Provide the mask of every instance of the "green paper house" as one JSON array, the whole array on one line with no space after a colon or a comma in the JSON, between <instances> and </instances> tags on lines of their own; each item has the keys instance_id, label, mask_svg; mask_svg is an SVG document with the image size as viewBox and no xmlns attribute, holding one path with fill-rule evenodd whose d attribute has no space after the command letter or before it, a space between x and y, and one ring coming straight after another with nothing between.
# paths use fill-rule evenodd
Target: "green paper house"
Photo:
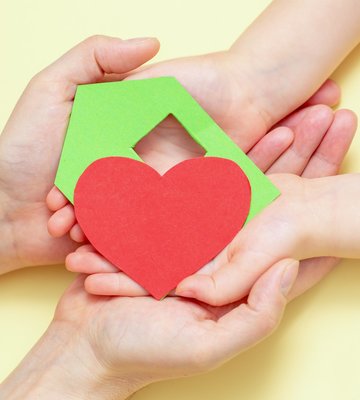
<instances>
[{"instance_id":1,"label":"green paper house","mask_svg":"<svg viewBox=\"0 0 360 400\"><path fill-rule=\"evenodd\" d=\"M131 158L141 161L134 148L137 143L171 113L183 126L194 140L202 146L206 152L205 156L219 157L230 159L239 165L248 177L252 191L252 197L248 221L275 199L279 195L279 191L269 180L210 117L176 79L171 77L84 85L78 87L66 136L55 182L57 186L71 202L73 202L74 190L79 177L92 162L101 158L113 156L119 156Z\"/></svg>"}]
</instances>

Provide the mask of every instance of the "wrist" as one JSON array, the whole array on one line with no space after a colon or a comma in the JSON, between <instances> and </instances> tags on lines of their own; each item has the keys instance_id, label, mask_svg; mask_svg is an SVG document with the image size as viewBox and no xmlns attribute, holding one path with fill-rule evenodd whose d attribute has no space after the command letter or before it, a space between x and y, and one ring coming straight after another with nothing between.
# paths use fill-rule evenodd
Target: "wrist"
<instances>
[{"instance_id":1,"label":"wrist","mask_svg":"<svg viewBox=\"0 0 360 400\"><path fill-rule=\"evenodd\" d=\"M304 199L308 216L307 242L305 246L308 251L303 258L307 258L321 256L331 256L345 258L360 258L359 242L360 232L360 217L356 199L360 198L360 175L351 174L330 177L305 180L306 194Z\"/></svg>"},{"instance_id":2,"label":"wrist","mask_svg":"<svg viewBox=\"0 0 360 400\"><path fill-rule=\"evenodd\" d=\"M280 120L279 114L282 110L277 110L274 106L274 102L278 94L273 92L272 87L266 79L266 74L263 68L259 67L256 59L246 47L245 48L233 46L225 52L227 61L228 68L239 91L246 98L246 102L262 119L266 130L269 130L274 124ZM272 79L276 79L275 75Z\"/></svg>"},{"instance_id":3,"label":"wrist","mask_svg":"<svg viewBox=\"0 0 360 400\"><path fill-rule=\"evenodd\" d=\"M327 184L326 179L319 178L321 179L302 179L303 183L303 194L300 200L305 207L302 207L303 215L301 216L305 234L303 235L304 240L301 246L301 253L299 259L305 259L320 256L331 255L329 254L330 249L329 238L327 234L332 223L331 211L333 198L332 187Z\"/></svg>"},{"instance_id":4,"label":"wrist","mask_svg":"<svg viewBox=\"0 0 360 400\"><path fill-rule=\"evenodd\" d=\"M0 387L0 398L5 398L9 400L31 400L84 399L88 400L97 399L101 400L114 399L125 399L131 394L143 387L145 383L116 375L98 361L89 344L84 338L83 331L75 329L67 322L53 321L44 335L16 369L4 382Z\"/></svg>"},{"instance_id":5,"label":"wrist","mask_svg":"<svg viewBox=\"0 0 360 400\"><path fill-rule=\"evenodd\" d=\"M14 236L14 231L10 216L8 211L9 207L9 199L0 191L0 235L1 239L0 244L0 274L2 274L11 271L20 267L18 260L16 248L16 244Z\"/></svg>"},{"instance_id":6,"label":"wrist","mask_svg":"<svg viewBox=\"0 0 360 400\"><path fill-rule=\"evenodd\" d=\"M248 66L255 80L252 81L258 94L257 98L262 104L266 113L270 116L274 124L303 104L333 72L343 59L357 44L359 35L359 16L360 8L355 0L346 4L339 13L340 5L333 1L330 7L328 1L320 1L315 8L312 1L290 1L273 1L266 9L240 36L230 49L238 63L245 62ZM329 21L333 21L348 28L342 30L334 31L333 26Z\"/></svg>"}]
</instances>

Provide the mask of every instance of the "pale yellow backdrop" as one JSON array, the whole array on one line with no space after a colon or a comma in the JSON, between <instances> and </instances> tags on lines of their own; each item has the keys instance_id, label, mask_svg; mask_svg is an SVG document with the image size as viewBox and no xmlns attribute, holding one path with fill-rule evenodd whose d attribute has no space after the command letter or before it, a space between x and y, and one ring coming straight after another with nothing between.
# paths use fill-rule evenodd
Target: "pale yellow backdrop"
<instances>
[{"instance_id":1,"label":"pale yellow backdrop","mask_svg":"<svg viewBox=\"0 0 360 400\"><path fill-rule=\"evenodd\" d=\"M328 278L308 293L291 304L279 329L271 338L216 371L202 376L152 385L134 396L136 400L188 399L305 400L319 399L336 400L360 400L360 262L346 261ZM218 50L227 48L237 36L261 11L271 1L265 0L249 1L231 0L214 1L204 0L135 0L131 1L115 0L100 1L86 0L0 0L0 36L1 40L0 89L0 127L4 124L22 90L31 76L85 37L98 33L126 38L149 35L160 37L163 47L157 60ZM74 277L61 266L27 269L0 277L0 379L4 378L18 363L47 327L59 296ZM360 49L356 49L334 75L343 88L342 106L352 108L360 115ZM344 167L344 171L360 171L360 137L358 136L353 145ZM360 199L352 199L359 204Z\"/></svg>"}]
</instances>

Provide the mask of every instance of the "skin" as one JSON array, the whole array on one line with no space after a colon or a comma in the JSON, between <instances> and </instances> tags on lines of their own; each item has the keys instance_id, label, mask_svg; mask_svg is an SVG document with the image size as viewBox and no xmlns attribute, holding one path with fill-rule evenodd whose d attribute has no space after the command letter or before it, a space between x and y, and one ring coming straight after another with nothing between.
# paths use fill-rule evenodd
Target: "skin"
<instances>
[{"instance_id":1,"label":"skin","mask_svg":"<svg viewBox=\"0 0 360 400\"><path fill-rule=\"evenodd\" d=\"M270 176L273 181L282 191L282 196L246 226L237 236L225 252L215 260L215 264L211 272L189 277L180 283L176 290L178 295L192 297L213 305L226 304L242 298L247 292L256 278L275 263L284 258L304 259L308 269L309 259L321 256L351 258L360 258L360 252L357 237L360 227L360 220L357 210L357 206L352 203L352 198L358 198L360 175L353 174L309 180L291 175L278 175Z\"/></svg>"},{"instance_id":2,"label":"skin","mask_svg":"<svg viewBox=\"0 0 360 400\"><path fill-rule=\"evenodd\" d=\"M138 67L156 54L160 46L156 39L125 41L113 38L92 37L77 46L32 79L19 100L0 137L0 200L1 204L0 221L0 233L2 238L0 246L0 273L31 265L49 265L63 262L66 255L77 247L68 237L57 240L48 235L47 222L51 214L46 206L45 199L53 184L75 92L78 84L100 82L104 81L106 74L126 72Z\"/></svg>"},{"instance_id":3,"label":"skin","mask_svg":"<svg viewBox=\"0 0 360 400\"><path fill-rule=\"evenodd\" d=\"M152 382L197 374L213 369L269 335L278 325L287 302L287 296L297 275L298 263L291 260L285 260L266 273L253 287L247 301L222 307L213 307L190 300L172 297L159 302L150 297L102 297L89 295L83 289L84 277L80 276L64 294L57 307L53 321L43 336L19 366L0 386L0 397L8 400L77 399L121 400Z\"/></svg>"},{"instance_id":4,"label":"skin","mask_svg":"<svg viewBox=\"0 0 360 400\"><path fill-rule=\"evenodd\" d=\"M125 298L102 298L89 295L83 289L85 277L80 277L65 294L59 304L52 323L39 342L19 366L0 387L0 396L9 399L103 398L124 398L152 381L203 372L213 368L264 338L275 328L282 315L290 291L298 272L298 263L286 259L263 276L253 288L248 300L233 305L215 308L194 301L171 298L158 302L149 297ZM0 139L1 202L2 206L0 228L3 240L1 244L1 273L28 265L59 263L75 245L67 238L53 239L46 233L46 222L50 214L45 206L44 197L52 183L77 84L95 82L118 78L121 72L135 67L156 53L159 44L154 39L126 42L113 38L95 37L80 44L32 80L19 101ZM332 126L343 119L341 112L335 114L326 106L312 106L320 101L331 105L338 100L339 92L337 87L329 80L308 104L308 108L295 113L256 144L249 144L250 154L266 170L280 158L284 151L305 142L307 127L322 127L313 131L316 139L307 146L303 159L304 167L314 152L314 143L321 143L327 135L333 136ZM190 148L184 145L182 132L176 129L172 130L166 123L159 129L160 137L168 131L170 140L163 141L163 167L173 159L170 155L183 150L181 157L192 156ZM137 150L146 158L159 160L159 153L143 142ZM343 153L351 141L353 132L346 131L341 140L335 139ZM69 208L62 196L55 192L57 206ZM158 335L159 341L147 340L150 330ZM178 315L177 319L169 324L169 316ZM127 59L126 63L119 58L119 52ZM179 330L187 331L185 336L178 335ZM132 344L135 339L137 344L136 349ZM149 353L152 358L143 358ZM158 325L154 325L154 314ZM166 328L158 331L158 326ZM140 330L138 320L142 321Z\"/></svg>"},{"instance_id":5,"label":"skin","mask_svg":"<svg viewBox=\"0 0 360 400\"><path fill-rule=\"evenodd\" d=\"M66 236L57 240L49 235L46 225L51 215L45 203L45 199L52 186L60 154L77 85L119 79L155 55L160 45L156 39L125 41L119 39L102 37L92 37L81 43L32 79L22 95L0 137L0 199L1 203L0 222L0 231L2 239L0 246L0 274L26 266L58 264L64 261L66 256L78 246ZM183 132L177 128L171 129L171 121L167 121L156 130L162 140L164 158L160 158L158 152L153 153L151 141L142 145L139 150L145 159L156 158L163 164L178 157L190 157L198 151L191 142L184 140ZM256 137L247 142L247 147L252 149L253 159L270 164L280 156L294 141L294 132L284 126L275 130L258 143ZM339 90L330 80L321 89L315 102L322 101L331 106L339 99ZM231 102L239 101L238 105L243 110L236 119L224 115L223 118L234 125L245 119L246 111L254 107L241 89L233 91L239 94L239 98L231 99ZM74 224L73 215L64 198L55 194L51 210L65 207L59 218L69 227ZM313 112L318 112L320 120L324 120L324 128L316 137L320 141L330 123L329 110L323 106ZM351 140L351 135L345 135L340 145L341 148L347 147ZM83 239L81 231L75 227L72 236ZM214 109L213 103L205 102L206 109ZM50 230L54 236L62 236L55 228ZM313 144L306 147L309 154L313 153ZM253 124L262 125L262 120L259 116ZM267 127L263 126L261 135L265 135ZM324 119L323 113L328 114Z\"/></svg>"},{"instance_id":6,"label":"skin","mask_svg":"<svg viewBox=\"0 0 360 400\"><path fill-rule=\"evenodd\" d=\"M340 110L334 114L330 109L320 105L312 106L319 98L335 100L335 89L329 80L307 104L311 106L297 110L290 116L284 119L254 147L247 154L266 172L273 173L282 172L298 174L307 177L318 177L336 174L345 155L356 128L356 117L350 111ZM143 289L129 279L96 253L87 244L69 255L66 260L66 266L70 271L92 274L85 282L86 289L92 294L115 295L129 295L133 296L146 293ZM197 146L191 148L194 144L180 127L172 120L167 120L163 125L157 128L138 144L136 150L143 160L162 173L181 160L201 155L201 149ZM80 243L84 242L86 238L75 219L73 208L56 188L53 188L47 199L48 207L55 212L49 221L49 232L58 238L69 232L72 239ZM313 273L310 268L304 268L298 283L297 294L304 292L316 283L335 266L337 260L331 259L312 260L317 269L317 274ZM277 148L274 144L280 134L286 136L287 132L292 132L294 139L285 152L280 156L275 154ZM156 75L159 71L165 75L167 62L155 67ZM205 266L200 272L209 271L209 266ZM169 66L170 70L176 62L171 60ZM178 61L181 66L185 61L182 59ZM275 149L271 155L268 149ZM303 264L309 267L310 261ZM184 67L178 69L184 72ZM113 274L103 275L109 272Z\"/></svg>"},{"instance_id":7,"label":"skin","mask_svg":"<svg viewBox=\"0 0 360 400\"><path fill-rule=\"evenodd\" d=\"M49 392L53 398L85 398L113 398L115 387L119 390L120 398L124 398L142 386L154 380L183 375L185 370L194 373L213 367L265 336L275 327L281 316L288 295L293 285L297 272L297 261L285 260L267 271L252 288L247 303L232 305L233 309L219 307L215 312L205 305L176 298L170 298L160 304L147 297L102 299L89 296L81 289L83 283L80 278L60 304L52 326L37 347L1 387L1 396L7 398L49 398ZM56 140L50 153L47 147L39 149L39 158L43 161L43 155L53 155L64 132L76 84L88 82L87 78L83 80L73 64L71 69L66 69L64 64L50 79L38 79L33 81L36 90L32 91L34 97L25 95L0 141L2 189L1 188L2 212L1 233L5 233L11 242L5 244L11 251L1 251L3 270L9 265L13 269L31 263L38 263L40 259L44 264L61 256L50 254L42 258L28 250L41 248L30 242L27 250L20 249L18 245L21 234L19 227L33 218L28 214L44 217L41 200L36 196L26 197L36 191L29 183L37 183L32 175L30 181L28 172L36 163L18 171L19 165L6 158L7 150L12 149L21 161L35 158L30 156L37 153L32 150L26 158L26 147L20 145L26 143L25 128L26 117L33 114L35 107L48 102L53 107L44 115L38 115L38 120L45 124L42 129L30 130L32 141L44 139L43 130L49 131L49 127L45 123L48 115L61 109L58 127L53 126ZM257 91L245 90L251 85L244 82L244 92L248 92L252 103L257 104L256 113L264 124L269 127L287 114L286 108L292 110L302 104L323 80L316 76L311 85L301 79L297 79L309 94L305 96L303 91L289 102L291 92L282 89L296 88L292 84L276 86L270 72L275 70L279 76L279 69L271 69L271 64L263 75ZM133 318L137 311L146 310L141 320L144 328L141 337L145 341L143 350L148 350L151 345L156 347L156 342L145 342L150 328L154 330L153 314L158 322L168 324L169 317L178 314L181 327L188 326L186 346L194 339L197 356L192 368L191 360L185 357L190 355L181 346L184 339L178 333L180 326L175 325L176 331L162 332L170 335L161 339L171 339L168 347L173 343L174 337L180 340L179 346L185 351L180 356L176 353L171 365L175 372L168 365L168 348L161 346L161 348L151 347L151 353L156 360L166 362L153 372L153 363L150 363L154 376L149 377L149 366L143 358L144 351L140 355L140 359L136 358L137 354L129 344L134 338L133 333L139 329L138 320ZM82 53L89 66L95 57L97 66L94 81L108 79L103 72L122 74L142 63L146 58L122 68L114 67L114 60L108 55L118 51L117 45L109 51L94 51L93 47ZM346 13L342 4L341 12L335 7L337 22L346 24L346 35L335 35L328 41L334 49L342 49L341 41L337 41L337 37L350 42L341 53L344 57L356 40L353 39L356 3L349 1L352 15L347 14L347 21L341 21ZM253 71L259 71L270 57L265 51L263 59L256 57L235 58L242 61L249 60L249 70L257 66ZM21 198L11 187L11 169L16 170L13 177L25 196ZM293 29L297 21L306 21L305 15L310 15L305 10L303 18L299 18L298 12L290 14L297 18L287 19ZM149 58L157 49L154 41L145 45ZM323 13L331 8L327 2L319 1L319 11ZM60 83L51 95L47 92L50 82ZM51 187L43 185L36 194L44 195ZM114 339L121 337L123 341L105 340L104 332L109 333ZM322 150L313 163L310 156L310 166L320 162L323 156ZM68 366L70 371L79 373L73 376L63 369L63 365ZM65 79L58 76L65 70L70 74ZM315 62L330 62L322 55ZM271 43L283 43L283 35ZM165 360L161 357L163 348L167 348ZM250 42L240 49L254 48ZM280 74L286 80L289 76L286 71ZM26 208L27 201L35 207L31 209ZM303 36L301 26L289 31L300 31ZM324 30L324 37L329 38L329 30ZM308 0L300 6L312 6ZM51 172L43 177L47 183ZM336 169L337 165L327 161L332 168ZM115 347L106 347L109 343L119 345ZM290 153L297 153L295 144ZM130 50L121 49L122 54L126 54ZM41 177L43 168L36 170ZM16 120L23 121L23 126L17 124ZM119 327L118 322L122 319L124 325ZM333 59L339 59L340 50ZM43 364L38 362L39 359L48 361ZM183 309L177 308L179 304L185 305ZM251 75L244 75L252 82ZM281 111L272 113L271 108ZM277 54L272 47L272 56ZM79 363L79 359L84 359L84 364ZM275 89L282 95L276 96ZM271 91L274 97L267 96ZM138 363L133 364L134 356ZM294 168L299 169L300 162ZM303 166L304 174L308 170ZM297 68L300 73L304 68ZM246 103L241 110L246 110ZM64 103L68 108L65 113ZM218 314L222 309L225 314ZM282 107L286 101L288 106ZM99 57L102 61L99 67ZM44 98L38 94L44 93ZM249 113L254 107L249 107ZM19 133L18 126L23 133ZM291 5L299 3L295 1ZM41 225L45 219L41 219ZM55 98L55 102L50 101Z\"/></svg>"},{"instance_id":8,"label":"skin","mask_svg":"<svg viewBox=\"0 0 360 400\"><path fill-rule=\"evenodd\" d=\"M246 62L255 73L262 70L262 92L257 94L266 99L268 94L272 94L272 102L267 104L263 109L264 114L276 119L287 114L287 110L299 106L333 72L342 61L360 41L360 3L356 0L347 0L341 3L334 0L319 0L315 3L311 0L274 0L234 43L231 50L235 58L235 68L242 62Z\"/></svg>"},{"instance_id":9,"label":"skin","mask_svg":"<svg viewBox=\"0 0 360 400\"><path fill-rule=\"evenodd\" d=\"M134 78L174 74L194 95L201 102L200 88L205 87L204 92L207 98L212 98L208 83L212 82L215 91L223 101L223 97L230 99L236 98L238 91L224 90L220 76L229 77L229 71L233 71L233 82L240 83L243 92L252 106L247 112L252 129L248 129L243 117L239 125L227 123L237 116L239 108L231 100L227 108L230 119L217 115L217 110L213 108L213 116L237 143L245 149L249 136L259 138L264 127L268 128L304 102L357 44L360 38L360 3L355 0L350 0L341 4L333 0L320 0L315 4L310 0L277 0L272 3L240 37L228 52L171 61L140 71ZM320 145L316 158L310 160L307 168L302 161L304 157L303 148L294 142L286 153L278 159L274 166L266 169L268 173L290 172L309 177L325 176L337 173L339 165L339 157L334 150L334 140L331 136ZM327 258L320 260L307 260L304 264L302 279L296 293L301 293L321 278L335 264L335 260ZM114 275L106 277L102 275L90 277L86 284L87 290L101 292L106 293L128 293L128 288L119 286L120 277ZM103 272L102 268L96 269L99 260L93 253L88 256L85 267L79 267L79 258L85 255L72 255L67 258L68 269L88 272ZM354 116L349 116L341 124L338 120L334 126L342 125L354 133L356 122ZM50 223L50 231L54 225L64 234L67 230L63 225L61 229L55 214ZM190 72L197 69L201 72L200 81L202 85L197 86ZM328 149L333 158L324 156L324 147ZM241 138L237 133L236 126L241 126ZM310 267L313 263L318 272L314 274ZM219 67L227 71L224 75L218 73ZM215 66L209 74L209 64ZM70 207L68 216L72 215ZM346 128L339 131L344 132Z\"/></svg>"},{"instance_id":10,"label":"skin","mask_svg":"<svg viewBox=\"0 0 360 400\"><path fill-rule=\"evenodd\" d=\"M285 257L295 257L301 260L299 276L289 297L292 298L302 293L320 280L336 263L336 257L315 259L316 256L338 256L325 247L322 252L315 254L305 254L288 251L287 243L303 237L302 228L307 226L303 215L309 215L308 210L303 208L312 205L312 198L317 199L318 193L308 190L306 201L303 196L305 182L309 187L316 187L317 182L323 182L324 192L328 181L333 179L340 184L342 178L309 179L333 174L334 163L337 159L336 169L340 167L341 159L337 157L337 146L330 146L335 153L329 154L331 162L326 163L325 159L314 157L303 170L301 179L294 175L270 175L271 178L283 195L239 232L229 246L196 274L185 279L176 289L176 295L196 298L213 305L225 304L239 300L246 296L257 277L271 265ZM85 245L67 256L66 265L71 271L92 274L85 280L85 287L89 292L94 294L131 296L146 295L146 291L102 257L89 245ZM325 144L326 148L340 134L342 129L356 131L354 121L347 112L339 112L338 117L343 116L335 121L328 133ZM242 260L248 247L249 253L254 256L276 250L280 255L264 262L255 257ZM307 241L314 244L313 237L318 230L318 220L311 218L313 226L306 231L313 234ZM275 222L280 218L288 229L277 236ZM320 208L324 215L331 214L331 205L322 204ZM293 248L300 249L303 243L300 239ZM321 146L316 150L322 155ZM299 163L289 167L300 167ZM322 230L333 232L333 228ZM323 235L319 235L320 242ZM348 240L345 234L344 241Z\"/></svg>"}]
</instances>

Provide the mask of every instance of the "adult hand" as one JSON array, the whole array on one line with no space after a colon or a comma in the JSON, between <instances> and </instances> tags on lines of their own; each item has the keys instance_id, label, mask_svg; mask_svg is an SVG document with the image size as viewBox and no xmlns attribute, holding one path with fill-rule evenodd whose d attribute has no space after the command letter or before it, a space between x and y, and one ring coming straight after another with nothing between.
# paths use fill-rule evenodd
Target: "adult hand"
<instances>
[{"instance_id":1,"label":"adult hand","mask_svg":"<svg viewBox=\"0 0 360 400\"><path fill-rule=\"evenodd\" d=\"M246 63L239 63L238 56L231 51L225 51L201 56L182 58L159 63L128 74L125 79L142 79L163 76L175 76L215 120L265 173L270 168L284 173L288 172L301 173L314 154L315 163L320 153L315 150L320 146L322 154L327 154L329 144L335 142L338 147L337 159L342 158L351 142L353 133L345 130L342 135L334 136L335 130L331 130L332 134L326 135L332 123L338 120L337 113L333 114L329 107L339 102L340 90L333 81L327 80L314 95L305 103L304 108L296 111L280 122L274 117L265 113L272 100L270 95L265 96L263 87L257 87L264 77L255 76ZM144 161L162 173L184 159L197 157L203 153L203 149L194 142L175 118L169 117L138 143L135 149ZM49 232L56 237L61 237L69 232L72 240L82 243L86 238L75 220L72 207L55 187L48 197L49 208L55 212L49 222ZM105 78L112 81L125 78L124 74L111 74ZM277 121L278 125L268 133L269 129ZM284 102L283 108L288 110L288 103Z\"/></svg>"},{"instance_id":2,"label":"adult hand","mask_svg":"<svg viewBox=\"0 0 360 400\"><path fill-rule=\"evenodd\" d=\"M301 141L295 139L293 144L285 154L281 157L270 167L268 171L277 172L282 169L289 172L302 173L302 177L313 178L337 174L347 148L341 138L352 138L356 129L356 119L353 113L342 109L336 113L335 118L324 139L308 163L304 163ZM84 245L66 258L66 265L71 271L91 274L85 281L86 288L91 294L116 295L120 294L130 296L145 295L146 291L98 254L88 245ZM208 301L212 304L217 304L220 300L222 305L228 301L232 301L234 294L229 293L222 285L221 294L214 293L214 288L207 291L206 285L210 282L209 276L212 277L221 271L229 255L229 251L241 243L242 238L249 236L258 247L258 252L261 252L261 246L268 247L265 239L261 242L255 234L251 235L248 230L253 224L252 220L239 234L237 238L218 256L195 275L184 281L178 288L177 294L186 295L185 290L190 284L190 291L194 291L193 295L204 301ZM333 258L321 258L301 261L299 277L290 296L296 296L307 290L324 277L336 265L337 260ZM232 282L232 286L243 287L236 294L237 300L246 295L260 270L252 264L238 270L237 279ZM319 127L310 122L307 126L297 125L292 127L295 131L300 129L294 137L300 138L302 130L310 137ZM199 288L199 292L194 289L201 280L205 280L204 289ZM251 280L249 274L244 274L241 279L244 268L254 272ZM294 223L293 215L289 213L289 224ZM269 210L265 210L258 218L262 221L261 216ZM280 247L282 243L280 239L277 243ZM274 249L279 249L270 242ZM295 256L289 252L288 256ZM288 151L294 154L287 155ZM300 112L306 113L306 109Z\"/></svg>"},{"instance_id":3,"label":"adult hand","mask_svg":"<svg viewBox=\"0 0 360 400\"><path fill-rule=\"evenodd\" d=\"M86 40L68 52L57 61L34 77L22 95L0 137L0 200L1 204L0 227L2 240L0 246L0 273L27 265L53 264L63 262L65 257L75 246L69 238L55 240L48 234L47 224L50 214L45 202L46 197L53 184L57 167L77 85L104 81L108 74L128 72L138 67L156 54L160 46L156 39L123 40L106 37L93 37Z\"/></svg>"},{"instance_id":4,"label":"adult hand","mask_svg":"<svg viewBox=\"0 0 360 400\"><path fill-rule=\"evenodd\" d=\"M287 301L286 297L292 286L297 274L298 262L291 260L284 260L265 273L253 287L246 302L220 307L213 307L191 300L173 297L158 301L150 297L101 297L88 295L83 288L83 277L79 276L61 299L50 327L38 344L0 388L0 397L8 400L23 399L67 399L80 398L105 400L114 398L123 399L147 384L161 380L192 375L213 369L269 335L280 321Z\"/></svg>"}]
</instances>

